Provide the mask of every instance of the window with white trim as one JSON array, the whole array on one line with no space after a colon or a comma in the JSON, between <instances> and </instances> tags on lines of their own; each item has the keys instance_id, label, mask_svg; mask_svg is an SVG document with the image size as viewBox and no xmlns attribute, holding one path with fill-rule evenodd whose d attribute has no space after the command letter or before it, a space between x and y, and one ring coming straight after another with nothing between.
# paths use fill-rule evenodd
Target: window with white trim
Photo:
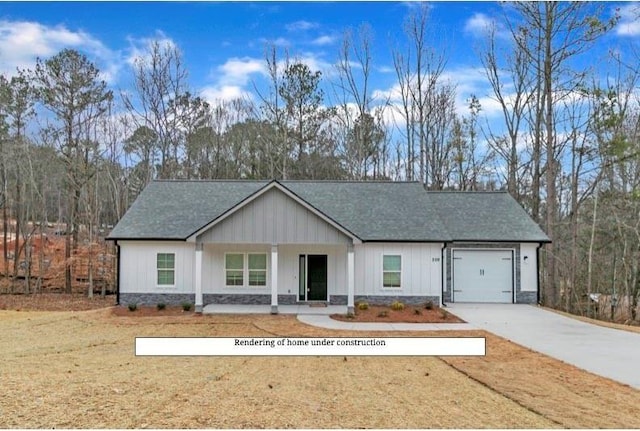
<instances>
[{"instance_id":1,"label":"window with white trim","mask_svg":"<svg viewBox=\"0 0 640 431\"><path fill-rule=\"evenodd\" d=\"M157 253L157 286L171 286L175 285L175 253Z\"/></svg>"},{"instance_id":2,"label":"window with white trim","mask_svg":"<svg viewBox=\"0 0 640 431\"><path fill-rule=\"evenodd\" d=\"M401 288L402 259L400 255L383 255L383 288Z\"/></svg>"},{"instance_id":3,"label":"window with white trim","mask_svg":"<svg viewBox=\"0 0 640 431\"><path fill-rule=\"evenodd\" d=\"M225 285L228 287L240 287L244 286L255 287L266 287L267 283L267 253L225 253Z\"/></svg>"},{"instance_id":4,"label":"window with white trim","mask_svg":"<svg viewBox=\"0 0 640 431\"><path fill-rule=\"evenodd\" d=\"M244 286L244 254L238 253L230 253L225 255L225 272L226 286Z\"/></svg>"},{"instance_id":5,"label":"window with white trim","mask_svg":"<svg viewBox=\"0 0 640 431\"><path fill-rule=\"evenodd\" d=\"M266 282L267 257L265 253L259 254L248 254L248 274L249 286L253 286L266 287Z\"/></svg>"}]
</instances>

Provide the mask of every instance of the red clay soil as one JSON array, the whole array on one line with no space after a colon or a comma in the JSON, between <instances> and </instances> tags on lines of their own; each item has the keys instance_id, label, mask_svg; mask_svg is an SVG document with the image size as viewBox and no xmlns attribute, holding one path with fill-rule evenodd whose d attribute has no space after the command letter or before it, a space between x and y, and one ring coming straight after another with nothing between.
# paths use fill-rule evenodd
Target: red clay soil
<instances>
[{"instance_id":1,"label":"red clay soil","mask_svg":"<svg viewBox=\"0 0 640 431\"><path fill-rule=\"evenodd\" d=\"M114 278L114 270L115 256L111 245L103 241L95 242L90 245L83 239L68 262L72 265L72 280L73 292L82 293L87 291L88 281L90 253L93 266L94 287L96 292L100 291L101 283L106 283L107 290L111 290ZM64 250L65 244L65 238L51 233L45 236L35 235L31 240L32 249L31 274L34 279L41 274L40 263L44 264L42 270L42 290L52 292L60 291L64 288L66 262ZM17 274L18 279L12 285L6 277L0 285L0 293L13 293L23 291L24 278L26 274L24 267L19 267ZM15 239L7 242L8 259L6 263L9 277L14 276L14 255ZM5 265L3 247L0 240L0 273L4 273ZM20 262L25 261L25 253L24 248L19 257ZM21 238L18 245L23 245Z\"/></svg>"},{"instance_id":2,"label":"red clay soil","mask_svg":"<svg viewBox=\"0 0 640 431\"><path fill-rule=\"evenodd\" d=\"M422 306L407 306L402 310L393 310L388 306L371 305L365 310L360 310L356 305L355 316L349 316L342 314L334 314L330 317L338 321L358 322L378 322L401 323L465 323L461 319L445 310L437 307L431 309L427 309Z\"/></svg>"}]
</instances>

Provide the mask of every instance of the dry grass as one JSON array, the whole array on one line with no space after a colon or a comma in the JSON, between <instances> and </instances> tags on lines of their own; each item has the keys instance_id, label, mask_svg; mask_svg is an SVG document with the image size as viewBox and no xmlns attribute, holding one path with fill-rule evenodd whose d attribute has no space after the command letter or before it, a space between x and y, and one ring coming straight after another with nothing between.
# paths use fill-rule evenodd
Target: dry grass
<instances>
[{"instance_id":1,"label":"dry grass","mask_svg":"<svg viewBox=\"0 0 640 431\"><path fill-rule=\"evenodd\" d=\"M491 334L487 334L487 356L467 359L450 357L442 360L477 381L555 422L565 428L637 428L640 424L640 391L605 378L600 377L546 356L537 353Z\"/></svg>"},{"instance_id":2,"label":"dry grass","mask_svg":"<svg viewBox=\"0 0 640 431\"><path fill-rule=\"evenodd\" d=\"M471 359L420 357L399 358L239 357L135 357L133 352L135 336L319 336L366 335L304 326L292 316L212 316L118 317L109 309L83 312L28 312L0 311L0 379L3 393L0 399L0 428L16 427L143 428L434 428L550 428L566 426L593 428L601 426L634 427L640 414L640 393L534 353L493 336L488 336L488 357ZM399 335L377 333L368 335L382 336Z\"/></svg>"},{"instance_id":3,"label":"dry grass","mask_svg":"<svg viewBox=\"0 0 640 431\"><path fill-rule=\"evenodd\" d=\"M329 428L524 427L553 427L553 423L459 373L436 358L325 358L311 357L289 358L220 358L216 357L170 358L134 357L133 352L134 336L204 336L333 335L337 334L303 325L290 316L249 316L116 317L109 311L62 313L0 311L0 349L4 355L0 367L3 395L0 399L0 427L57 427L125 428L138 427L308 428L325 427Z\"/></svg>"}]
</instances>

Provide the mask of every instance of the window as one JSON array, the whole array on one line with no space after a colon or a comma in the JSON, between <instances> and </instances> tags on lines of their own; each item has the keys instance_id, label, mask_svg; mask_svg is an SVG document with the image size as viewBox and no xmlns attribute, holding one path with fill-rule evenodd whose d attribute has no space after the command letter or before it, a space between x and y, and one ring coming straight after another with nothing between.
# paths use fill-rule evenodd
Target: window
<instances>
[{"instance_id":1,"label":"window","mask_svg":"<svg viewBox=\"0 0 640 431\"><path fill-rule=\"evenodd\" d=\"M266 254L248 254L248 268L249 272L248 277L250 287L251 286L266 286L266 267L267 263Z\"/></svg>"},{"instance_id":2,"label":"window","mask_svg":"<svg viewBox=\"0 0 640 431\"><path fill-rule=\"evenodd\" d=\"M401 288L401 255L383 255L383 288Z\"/></svg>"},{"instance_id":3,"label":"window","mask_svg":"<svg viewBox=\"0 0 640 431\"><path fill-rule=\"evenodd\" d=\"M247 286L246 279L248 282L248 286L255 287L265 287L267 283L267 253L227 253L225 256L225 279L226 286Z\"/></svg>"},{"instance_id":4,"label":"window","mask_svg":"<svg viewBox=\"0 0 640 431\"><path fill-rule=\"evenodd\" d=\"M225 260L226 286L242 286L244 283L244 254L225 254Z\"/></svg>"},{"instance_id":5,"label":"window","mask_svg":"<svg viewBox=\"0 0 640 431\"><path fill-rule=\"evenodd\" d=\"M160 285L171 286L175 285L175 253L157 253L157 284Z\"/></svg>"}]
</instances>

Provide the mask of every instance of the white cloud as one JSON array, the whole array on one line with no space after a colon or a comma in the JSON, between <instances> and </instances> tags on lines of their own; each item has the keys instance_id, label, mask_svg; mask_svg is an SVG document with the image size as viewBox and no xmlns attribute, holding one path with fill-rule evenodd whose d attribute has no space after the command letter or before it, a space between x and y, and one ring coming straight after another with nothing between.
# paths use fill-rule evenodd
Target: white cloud
<instances>
[{"instance_id":1,"label":"white cloud","mask_svg":"<svg viewBox=\"0 0 640 431\"><path fill-rule=\"evenodd\" d=\"M291 42L287 39L282 37L281 37L274 39L270 39L262 38L260 39L260 43L261 45L265 45L267 46L272 45L276 47L282 47L286 48L291 46Z\"/></svg>"},{"instance_id":2,"label":"white cloud","mask_svg":"<svg viewBox=\"0 0 640 431\"><path fill-rule=\"evenodd\" d=\"M334 36L325 35L317 38L312 41L312 45L323 46L330 45L336 42L336 37Z\"/></svg>"},{"instance_id":3,"label":"white cloud","mask_svg":"<svg viewBox=\"0 0 640 431\"><path fill-rule=\"evenodd\" d=\"M160 31L157 31L155 37L135 38L129 37L128 41L130 45L128 54L125 61L130 65L134 65L136 61L149 58L150 49L154 43L157 43L161 49L176 49L177 45L173 40Z\"/></svg>"},{"instance_id":4,"label":"white cloud","mask_svg":"<svg viewBox=\"0 0 640 431\"><path fill-rule=\"evenodd\" d=\"M229 101L249 97L249 93L238 85L225 85L219 86L213 85L215 86L207 86L200 90L200 95L213 106L214 106L224 101Z\"/></svg>"},{"instance_id":5,"label":"white cloud","mask_svg":"<svg viewBox=\"0 0 640 431\"><path fill-rule=\"evenodd\" d=\"M387 66L380 66L375 69L378 71L378 72L386 74L395 72L395 70L393 67Z\"/></svg>"},{"instance_id":6,"label":"white cloud","mask_svg":"<svg viewBox=\"0 0 640 431\"><path fill-rule=\"evenodd\" d=\"M319 24L314 22L304 21L306 20L301 20L291 23L287 24L285 27L287 31L292 32L300 31L304 31L317 28L319 27Z\"/></svg>"},{"instance_id":7,"label":"white cloud","mask_svg":"<svg viewBox=\"0 0 640 431\"><path fill-rule=\"evenodd\" d=\"M475 13L472 17L467 20L464 27L464 31L472 34L477 37L478 36L484 36L491 28L494 24L493 20L486 15L482 13Z\"/></svg>"},{"instance_id":8,"label":"white cloud","mask_svg":"<svg viewBox=\"0 0 640 431\"><path fill-rule=\"evenodd\" d=\"M633 2L619 8L618 12L620 16L620 20L615 31L618 36L636 36L640 35L640 3Z\"/></svg>"},{"instance_id":9,"label":"white cloud","mask_svg":"<svg viewBox=\"0 0 640 431\"><path fill-rule=\"evenodd\" d=\"M475 13L470 18L466 20L463 31L475 38L481 39L485 38L493 32L496 37L502 39L506 39L510 38L510 31L506 28L504 24L485 14L481 13Z\"/></svg>"},{"instance_id":10,"label":"white cloud","mask_svg":"<svg viewBox=\"0 0 640 431\"><path fill-rule=\"evenodd\" d=\"M324 79L331 75L334 71L334 65L322 60L319 56L314 53L303 53L302 55L295 57L290 60L290 63L297 62L303 63L308 66L311 71L320 71L323 75Z\"/></svg>"},{"instance_id":11,"label":"white cloud","mask_svg":"<svg viewBox=\"0 0 640 431\"><path fill-rule=\"evenodd\" d=\"M71 30L62 25L52 26L46 26L37 22L0 20L0 72L10 77L16 73L16 68L29 69L34 68L37 58L45 59L54 55L65 48L76 49L82 52L101 69L101 78L108 82L114 82L122 64L119 53L113 51L108 48L100 41L82 30L76 31Z\"/></svg>"},{"instance_id":12,"label":"white cloud","mask_svg":"<svg viewBox=\"0 0 640 431\"><path fill-rule=\"evenodd\" d=\"M218 77L218 82L223 85L232 85L243 86L249 83L252 74L256 74L257 73L266 75L267 72L265 62L263 59L247 57L241 58L233 58L229 59L222 65L217 68L216 76Z\"/></svg>"},{"instance_id":13,"label":"white cloud","mask_svg":"<svg viewBox=\"0 0 640 431\"><path fill-rule=\"evenodd\" d=\"M211 77L216 81L212 84L204 87L200 92L202 96L213 105L217 104L221 101L228 101L237 99L250 97L249 92L245 87L251 82L253 75L261 75L266 76L267 72L265 63L263 59L247 57L239 58L235 57L229 59L223 64L219 66L211 73Z\"/></svg>"}]
</instances>

